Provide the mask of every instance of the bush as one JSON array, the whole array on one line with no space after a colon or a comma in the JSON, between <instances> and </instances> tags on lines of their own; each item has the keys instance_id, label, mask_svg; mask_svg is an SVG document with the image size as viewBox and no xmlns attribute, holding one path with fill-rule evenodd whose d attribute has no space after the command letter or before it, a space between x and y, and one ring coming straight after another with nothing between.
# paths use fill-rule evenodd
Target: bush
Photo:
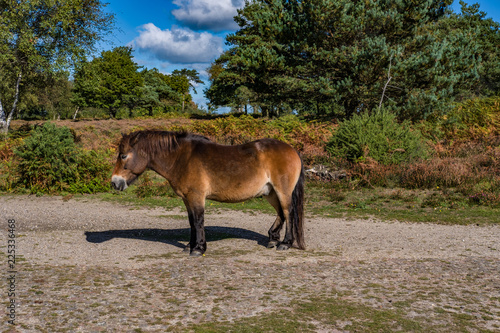
<instances>
[{"instance_id":1,"label":"bush","mask_svg":"<svg viewBox=\"0 0 500 333\"><path fill-rule=\"evenodd\" d=\"M500 134L500 96L486 97L467 100L457 103L449 113L438 118L428 119L430 121L420 123L422 131L425 135L434 139L445 139L451 141L487 141Z\"/></svg>"},{"instance_id":2,"label":"bush","mask_svg":"<svg viewBox=\"0 0 500 333\"><path fill-rule=\"evenodd\" d=\"M17 167L19 176L19 182L33 193L51 193L63 191L74 193L91 193L109 190L109 174L112 166L94 151L86 151L76 146L74 134L66 127L58 127L50 123L45 123L44 125L36 128L29 137L25 139L23 144L13 151L20 160Z\"/></svg>"},{"instance_id":3,"label":"bush","mask_svg":"<svg viewBox=\"0 0 500 333\"><path fill-rule=\"evenodd\" d=\"M370 158L384 165L397 164L427 157L427 148L422 137L420 132L416 130L412 130L409 122L398 123L395 115L385 110L381 110L370 114L364 113L360 115L355 115L350 119L342 122L327 144L327 150L332 157L339 157L346 158L351 161L362 161Z\"/></svg>"},{"instance_id":4,"label":"bush","mask_svg":"<svg viewBox=\"0 0 500 333\"><path fill-rule=\"evenodd\" d=\"M459 129L466 130L472 127L481 128L487 128L493 126L497 128L500 126L500 96L495 97L470 99L458 104L449 114L447 118L452 118L457 120Z\"/></svg>"}]
</instances>

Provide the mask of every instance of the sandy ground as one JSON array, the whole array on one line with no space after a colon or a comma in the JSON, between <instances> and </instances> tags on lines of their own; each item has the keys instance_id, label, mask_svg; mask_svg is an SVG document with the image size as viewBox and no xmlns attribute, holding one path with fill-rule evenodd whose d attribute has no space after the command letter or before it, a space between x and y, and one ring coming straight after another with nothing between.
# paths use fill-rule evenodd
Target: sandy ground
<instances>
[{"instance_id":1,"label":"sandy ground","mask_svg":"<svg viewBox=\"0 0 500 333\"><path fill-rule=\"evenodd\" d=\"M351 220L310 217L306 219L306 252L294 249L284 252L266 249L267 231L274 220L273 216L258 213L252 214L235 211L212 212L205 217L208 249L205 257L194 259L181 252L189 237L187 216L182 209L173 210L140 208L100 201L91 197L65 201L60 197L0 196L0 209L3 226L0 236L0 251L6 254L9 234L6 226L9 219L15 219L16 249L16 329L21 332L64 330L73 332L102 331L161 331L205 322L237 320L280 310L280 306L272 302L275 298L285 305L293 300L299 291L311 297L344 294L347 300L383 309L393 309L395 301L407 302L407 315L409 319L435 318L434 327L446 332L447 320L453 321L453 315L460 312L478 318L471 324L472 329L500 331L500 226L451 226L422 223L386 222L370 220ZM344 323L322 323L317 331L335 332L343 331ZM273 291L273 285L286 283L287 278L293 287ZM440 295L431 299L419 296L423 291ZM9 286L1 284L3 298ZM6 324L9 317L5 315L1 322ZM430 284L429 279L441 282ZM7 324L5 330L14 328Z\"/></svg>"}]
</instances>

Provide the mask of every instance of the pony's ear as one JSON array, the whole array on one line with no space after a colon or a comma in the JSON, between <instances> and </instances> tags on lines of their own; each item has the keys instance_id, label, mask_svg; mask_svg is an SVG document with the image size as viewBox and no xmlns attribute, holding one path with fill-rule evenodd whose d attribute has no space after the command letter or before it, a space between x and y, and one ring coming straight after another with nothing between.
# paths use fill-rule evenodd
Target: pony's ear
<instances>
[{"instance_id":1,"label":"pony's ear","mask_svg":"<svg viewBox=\"0 0 500 333\"><path fill-rule=\"evenodd\" d=\"M141 132L135 132L137 133L133 134L131 138L129 143L131 147L135 146L138 142L142 135L141 136Z\"/></svg>"}]
</instances>

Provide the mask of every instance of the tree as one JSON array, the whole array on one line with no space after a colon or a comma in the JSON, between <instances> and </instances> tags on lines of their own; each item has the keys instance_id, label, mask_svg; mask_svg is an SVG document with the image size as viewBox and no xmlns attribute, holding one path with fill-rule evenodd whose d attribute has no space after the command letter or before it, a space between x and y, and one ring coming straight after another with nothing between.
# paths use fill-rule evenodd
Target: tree
<instances>
[{"instance_id":1,"label":"tree","mask_svg":"<svg viewBox=\"0 0 500 333\"><path fill-rule=\"evenodd\" d=\"M196 70L192 69L183 69L179 70L174 70L172 73L172 82L176 82L179 88L179 92L181 93L182 99L182 111L184 112L185 105L185 101L191 101L192 97L189 93L189 88L192 88L195 93L197 93L195 87L193 83L201 84L205 83L200 79L199 74ZM187 81L187 86L185 85Z\"/></svg>"},{"instance_id":2,"label":"tree","mask_svg":"<svg viewBox=\"0 0 500 333\"><path fill-rule=\"evenodd\" d=\"M49 73L56 69L67 68L76 61L83 59L85 55L94 50L95 43L101 40L110 33L114 23L114 15L104 11L105 5L99 0L82 0L52 1L36 0L26 1L0 0L0 130L6 134L18 103L23 79L28 78L34 73L40 74Z\"/></svg>"},{"instance_id":3,"label":"tree","mask_svg":"<svg viewBox=\"0 0 500 333\"><path fill-rule=\"evenodd\" d=\"M223 53L207 70L210 83L211 81L210 87L204 90L205 95L209 101L208 105L209 109L215 109L219 106L227 106L231 104L234 99L235 91L235 85L233 80L230 80L230 75L226 75L229 73L229 69L222 77L221 75L226 69L227 64L221 59L225 53Z\"/></svg>"},{"instance_id":4,"label":"tree","mask_svg":"<svg viewBox=\"0 0 500 333\"><path fill-rule=\"evenodd\" d=\"M173 100L177 102L181 99L181 95L170 87L166 82L165 75L161 73L156 68L150 69L152 70L145 69L141 72L144 82L141 95L141 107L148 109L150 116L153 116L153 108L155 107L164 106L169 101Z\"/></svg>"},{"instance_id":5,"label":"tree","mask_svg":"<svg viewBox=\"0 0 500 333\"><path fill-rule=\"evenodd\" d=\"M74 86L72 92L71 102L76 106L76 109L73 118L75 119L79 110L93 105L94 101L95 95L97 91L99 83L97 69L91 62L82 61L76 68L74 75Z\"/></svg>"},{"instance_id":6,"label":"tree","mask_svg":"<svg viewBox=\"0 0 500 333\"><path fill-rule=\"evenodd\" d=\"M461 7L461 14L452 15L449 23L459 29L463 29L468 27L475 26L478 30L475 37L479 45L479 52L481 59L479 68L480 82L476 85L474 90L477 95L483 95L487 96L500 94L500 24L492 20L486 18L487 13L480 11L479 4L474 4L470 6L463 1L460 1Z\"/></svg>"},{"instance_id":7,"label":"tree","mask_svg":"<svg viewBox=\"0 0 500 333\"><path fill-rule=\"evenodd\" d=\"M238 109L245 108L245 113L248 113L248 105L252 105L255 113L257 95L249 87L249 85L242 84L238 77L232 76L225 76L228 73L224 73L224 79L221 76L225 70L224 66L220 60L223 57L221 56L218 61L213 63L207 70L209 75L209 79L212 83L210 87L204 90L205 95L209 100L209 108L214 110L218 106L227 106Z\"/></svg>"},{"instance_id":8,"label":"tree","mask_svg":"<svg viewBox=\"0 0 500 333\"><path fill-rule=\"evenodd\" d=\"M193 83L199 84L203 84L204 82L200 79L199 74L197 70L191 69L183 69L179 70L174 70L172 73L173 76L181 76L186 77L189 81L189 85L193 90L196 94L197 93L195 87Z\"/></svg>"},{"instance_id":9,"label":"tree","mask_svg":"<svg viewBox=\"0 0 500 333\"><path fill-rule=\"evenodd\" d=\"M89 63L82 63L77 70L75 74L75 87L73 100L80 106L90 106L103 108L108 110L110 116L115 119L118 109L126 105L131 109L140 103L140 94L142 90L143 82L143 78L139 71L140 67L132 60L132 47L121 47L117 47L110 51L103 51L100 57L94 59Z\"/></svg>"},{"instance_id":10,"label":"tree","mask_svg":"<svg viewBox=\"0 0 500 333\"><path fill-rule=\"evenodd\" d=\"M73 106L71 102L71 97L72 83L69 79L69 72L65 71L58 71L37 76L32 74L29 84L25 83L23 86L24 93L21 97L18 106L18 116L25 119L42 117L46 119L50 116L55 119L68 118L72 111Z\"/></svg>"},{"instance_id":11,"label":"tree","mask_svg":"<svg viewBox=\"0 0 500 333\"><path fill-rule=\"evenodd\" d=\"M191 85L187 76L181 75L179 71L175 71L174 70L175 74L169 75L164 76L165 82L174 90L179 93L180 100L179 101L182 106L182 111L184 111L185 101L191 101L191 96L189 93L189 89Z\"/></svg>"},{"instance_id":12,"label":"tree","mask_svg":"<svg viewBox=\"0 0 500 333\"><path fill-rule=\"evenodd\" d=\"M263 110L292 109L301 112L311 112L348 118L360 112L369 112L379 107L383 91L382 105L395 111L402 118L416 120L446 113L453 100L475 85L479 78L479 45L475 38L479 32L476 26L466 25L460 28L449 24L451 0L390 1L386 0L363 1L341 0L336 1L318 0L305 1L293 0L256 0L247 2L235 18L240 28L236 33L228 35L227 42L231 47L216 60L215 65L221 67L206 93L212 104L238 103L238 92L243 85L251 92Z\"/></svg>"}]
</instances>

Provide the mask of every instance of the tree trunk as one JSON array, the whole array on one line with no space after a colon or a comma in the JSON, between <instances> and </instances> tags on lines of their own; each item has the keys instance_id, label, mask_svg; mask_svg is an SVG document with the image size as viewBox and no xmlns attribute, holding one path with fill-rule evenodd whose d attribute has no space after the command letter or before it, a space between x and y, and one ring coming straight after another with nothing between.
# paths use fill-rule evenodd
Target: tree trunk
<instances>
[{"instance_id":1,"label":"tree trunk","mask_svg":"<svg viewBox=\"0 0 500 333\"><path fill-rule=\"evenodd\" d=\"M78 105L73 116L73 120L76 120L76 117L79 111L79 107Z\"/></svg>"},{"instance_id":2,"label":"tree trunk","mask_svg":"<svg viewBox=\"0 0 500 333\"><path fill-rule=\"evenodd\" d=\"M115 119L116 118L117 110L113 109L115 108L109 107L109 112L111 119Z\"/></svg>"},{"instance_id":3,"label":"tree trunk","mask_svg":"<svg viewBox=\"0 0 500 333\"><path fill-rule=\"evenodd\" d=\"M261 105L261 109L262 117L268 117L269 115L268 107L263 105Z\"/></svg>"},{"instance_id":4,"label":"tree trunk","mask_svg":"<svg viewBox=\"0 0 500 333\"><path fill-rule=\"evenodd\" d=\"M22 72L19 72L18 77L16 82L15 95L15 96L12 108L7 117L6 114L0 99L0 131L5 134L9 133L8 132L13 115L17 106L18 101L19 97L19 88L22 77Z\"/></svg>"},{"instance_id":5,"label":"tree trunk","mask_svg":"<svg viewBox=\"0 0 500 333\"><path fill-rule=\"evenodd\" d=\"M8 128L6 125L6 118L5 113L1 99L0 100L0 133L2 133L6 134L8 130Z\"/></svg>"}]
</instances>

